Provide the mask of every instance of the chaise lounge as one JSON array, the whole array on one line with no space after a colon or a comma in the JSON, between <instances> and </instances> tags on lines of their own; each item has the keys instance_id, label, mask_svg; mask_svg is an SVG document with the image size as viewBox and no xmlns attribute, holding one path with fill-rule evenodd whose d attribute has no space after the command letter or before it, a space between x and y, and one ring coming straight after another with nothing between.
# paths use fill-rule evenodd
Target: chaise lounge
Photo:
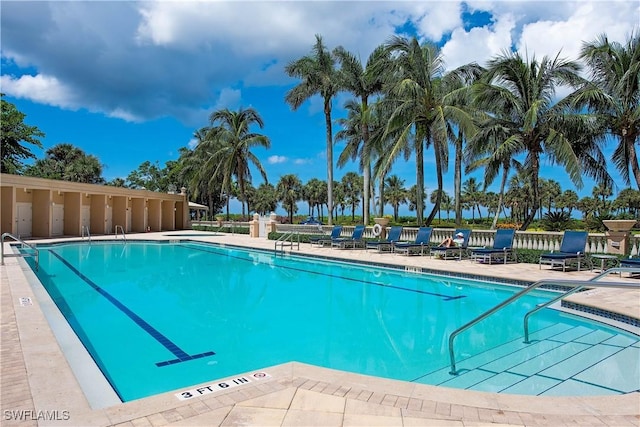
<instances>
[{"instance_id":1,"label":"chaise lounge","mask_svg":"<svg viewBox=\"0 0 640 427\"><path fill-rule=\"evenodd\" d=\"M340 238L343 226L341 225L334 226L330 235L315 236L310 238L310 242L312 245L316 244L320 246L330 245L334 240Z\"/></svg>"},{"instance_id":2,"label":"chaise lounge","mask_svg":"<svg viewBox=\"0 0 640 427\"><path fill-rule=\"evenodd\" d=\"M580 271L581 264L584 262L585 250L589 233L585 231L574 231L568 230L564 232L559 252L554 252L542 254L539 261L539 268L541 268L542 264L550 264L552 269L556 266L562 266L562 272L566 271L567 265L577 263L577 270Z\"/></svg>"},{"instance_id":3,"label":"chaise lounge","mask_svg":"<svg viewBox=\"0 0 640 427\"><path fill-rule=\"evenodd\" d=\"M453 234L453 237L460 233L463 235L463 240L462 244L454 246L437 246L431 249L431 253L443 259L457 259L461 260L463 256L468 253L468 245L471 233L471 229L456 229Z\"/></svg>"},{"instance_id":4,"label":"chaise lounge","mask_svg":"<svg viewBox=\"0 0 640 427\"><path fill-rule=\"evenodd\" d=\"M394 245L394 243L399 241L402 233L403 227L401 226L392 226L390 230L386 240L370 241L366 241L366 249L373 248L371 249L376 249L380 252L387 251L392 252Z\"/></svg>"},{"instance_id":5,"label":"chaise lounge","mask_svg":"<svg viewBox=\"0 0 640 427\"><path fill-rule=\"evenodd\" d=\"M343 249L360 247L364 247L363 234L365 230L365 225L356 225L350 238L339 238L332 240L331 245L332 248L338 248Z\"/></svg>"},{"instance_id":6,"label":"chaise lounge","mask_svg":"<svg viewBox=\"0 0 640 427\"><path fill-rule=\"evenodd\" d=\"M395 253L407 255L416 254L424 255L426 249L428 254L431 248L430 243L433 227L420 227L417 234L414 242L400 242L394 243L394 251Z\"/></svg>"},{"instance_id":7,"label":"chaise lounge","mask_svg":"<svg viewBox=\"0 0 640 427\"><path fill-rule=\"evenodd\" d=\"M498 229L495 234L493 247L489 248L476 248L471 250L471 259L475 261L479 261L490 264L495 260L500 261L502 259L505 265L510 257L515 261L517 260L515 252L512 250L515 233L515 229Z\"/></svg>"}]
</instances>

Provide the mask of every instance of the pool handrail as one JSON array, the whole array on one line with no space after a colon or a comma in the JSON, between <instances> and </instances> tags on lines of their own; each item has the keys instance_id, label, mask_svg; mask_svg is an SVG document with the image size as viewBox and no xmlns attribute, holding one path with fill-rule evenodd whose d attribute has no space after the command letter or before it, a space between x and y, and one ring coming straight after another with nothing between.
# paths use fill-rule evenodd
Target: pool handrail
<instances>
[{"instance_id":1,"label":"pool handrail","mask_svg":"<svg viewBox=\"0 0 640 427\"><path fill-rule=\"evenodd\" d=\"M127 241L126 236L124 229L122 225L115 225L115 234L114 238L117 239L118 237L118 230L120 230L123 238L123 242L126 244Z\"/></svg>"},{"instance_id":2,"label":"pool handrail","mask_svg":"<svg viewBox=\"0 0 640 427\"><path fill-rule=\"evenodd\" d=\"M81 237L83 241L85 237L85 229L86 231L86 235L88 239L89 243L91 243L91 236L89 228L89 226L83 225L82 224L81 231Z\"/></svg>"},{"instance_id":3,"label":"pool handrail","mask_svg":"<svg viewBox=\"0 0 640 427\"><path fill-rule=\"evenodd\" d=\"M31 256L35 258L36 270L37 272L39 268L39 250L35 246L25 242L19 237L7 232L6 232L1 235L0 242L0 265L4 265L4 257L20 257ZM22 244L23 247L26 246L33 250L35 254L25 253L20 253L4 254L4 242L6 237L9 237L14 240Z\"/></svg>"},{"instance_id":4,"label":"pool handrail","mask_svg":"<svg viewBox=\"0 0 640 427\"><path fill-rule=\"evenodd\" d=\"M640 273L640 268L634 267L615 267L600 273L600 274L588 280L566 280L546 279L540 280L530 285L494 307L478 316L455 330L450 334L448 341L451 371L449 373L452 375L457 375L453 343L456 336L478 323L517 299L542 286L549 285L572 286L570 290L554 298L546 303L540 304L526 314L524 318L525 343L528 343L528 320L530 316L541 309L570 295L585 287L624 288L631 288L640 289L640 284L636 283L620 282L596 282L601 278L613 273L620 273L625 272L636 273Z\"/></svg>"},{"instance_id":5,"label":"pool handrail","mask_svg":"<svg viewBox=\"0 0 640 427\"><path fill-rule=\"evenodd\" d=\"M274 246L274 252L277 256L278 250L278 245L282 246L281 247L281 252L284 253L284 247L289 246L293 251L294 244L296 244L299 251L300 245L300 233L297 231L292 231L287 233L286 233L281 236L275 241ZM297 237L297 241L295 243L293 239L295 235Z\"/></svg>"}]
</instances>

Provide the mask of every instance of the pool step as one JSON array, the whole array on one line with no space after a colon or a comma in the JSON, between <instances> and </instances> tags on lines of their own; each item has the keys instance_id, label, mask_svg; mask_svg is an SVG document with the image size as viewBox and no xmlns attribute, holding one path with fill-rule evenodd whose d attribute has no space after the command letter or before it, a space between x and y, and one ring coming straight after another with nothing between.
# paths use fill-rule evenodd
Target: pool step
<instances>
[{"instance_id":1,"label":"pool step","mask_svg":"<svg viewBox=\"0 0 640 427\"><path fill-rule=\"evenodd\" d=\"M628 393L640 389L640 341L631 338L602 331L592 331L581 326L570 328L555 325L533 333L531 344L524 344L520 338L463 360L458 363L459 374L455 376L450 375L448 366L414 380L420 383L491 392L534 395L603 395Z\"/></svg>"}]
</instances>

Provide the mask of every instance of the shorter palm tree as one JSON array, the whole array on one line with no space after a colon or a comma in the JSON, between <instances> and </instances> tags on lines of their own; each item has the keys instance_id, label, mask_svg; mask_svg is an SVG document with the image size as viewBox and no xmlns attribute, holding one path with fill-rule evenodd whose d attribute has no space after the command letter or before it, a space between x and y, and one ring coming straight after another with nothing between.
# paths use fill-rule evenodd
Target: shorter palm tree
<instances>
[{"instance_id":1,"label":"shorter palm tree","mask_svg":"<svg viewBox=\"0 0 640 427\"><path fill-rule=\"evenodd\" d=\"M301 182L297 176L293 174L289 174L282 176L276 186L276 191L278 198L282 203L283 208L287 211L289 218L289 223L293 223L293 214L298 211L297 203L302 197L302 192L303 188Z\"/></svg>"}]
</instances>

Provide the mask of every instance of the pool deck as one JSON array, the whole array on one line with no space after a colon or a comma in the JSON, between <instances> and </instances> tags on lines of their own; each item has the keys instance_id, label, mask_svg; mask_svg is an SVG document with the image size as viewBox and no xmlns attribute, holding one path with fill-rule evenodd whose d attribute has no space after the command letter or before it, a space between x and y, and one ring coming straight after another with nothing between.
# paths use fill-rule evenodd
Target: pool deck
<instances>
[{"instance_id":1,"label":"pool deck","mask_svg":"<svg viewBox=\"0 0 640 427\"><path fill-rule=\"evenodd\" d=\"M2 426L64 425L69 426L232 426L243 425L266 426L412 426L549 425L640 426L640 394L636 392L624 395L595 397L540 397L487 393L411 383L349 373L292 362L262 369L269 377L182 401L174 394L196 386L126 403L115 404L99 409L91 408L63 352L66 342L59 343L45 317L46 307L41 307L30 283L34 276L21 259L8 257L0 269L1 287L1 324L0 375ZM359 250L345 250L315 247L302 243L298 253L356 261L382 263L447 272L530 281L545 279L590 279L596 275L592 271L566 272L524 263L483 265L466 260L458 261L416 256L410 257ZM640 320L640 290L595 289L570 297L573 302ZM273 250L274 242L241 235L217 235L209 237L194 231L192 239L232 245ZM129 234L128 239L137 238L151 240L186 239L188 232ZM639 279L610 275L605 280L639 283ZM215 384L224 379L215 379L199 387ZM639 328L627 327L637 334Z\"/></svg>"}]
</instances>

